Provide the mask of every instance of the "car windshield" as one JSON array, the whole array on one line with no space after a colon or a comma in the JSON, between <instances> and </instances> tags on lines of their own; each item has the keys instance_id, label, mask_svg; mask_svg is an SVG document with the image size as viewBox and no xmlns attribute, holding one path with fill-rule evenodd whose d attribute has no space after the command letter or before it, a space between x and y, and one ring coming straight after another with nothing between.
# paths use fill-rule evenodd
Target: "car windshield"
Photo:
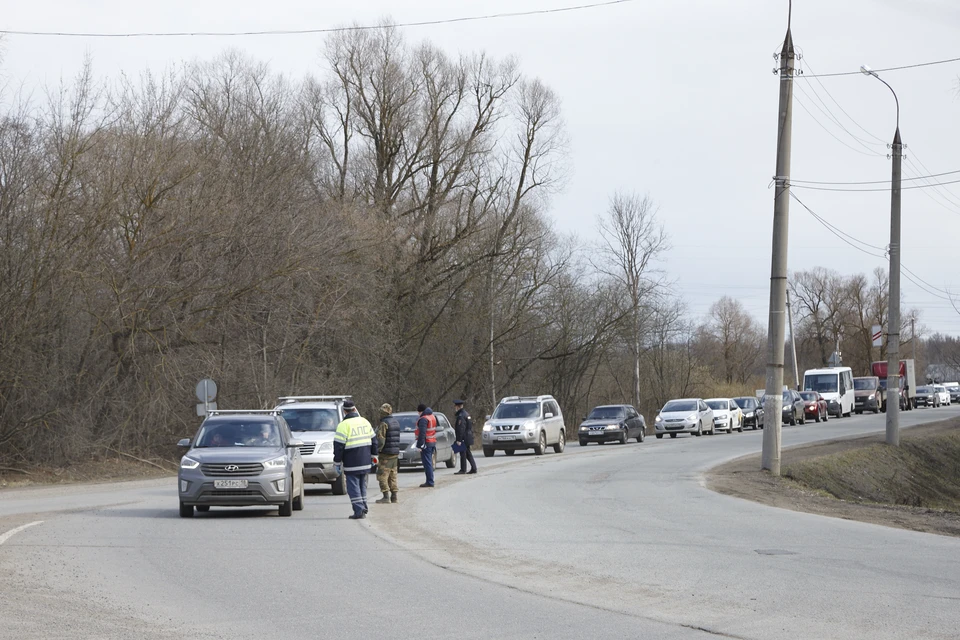
<instances>
[{"instance_id":1,"label":"car windshield","mask_svg":"<svg viewBox=\"0 0 960 640\"><path fill-rule=\"evenodd\" d=\"M804 379L804 386L805 390L816 391L822 393L838 393L839 375L834 373L832 374L814 374L806 375Z\"/></svg>"},{"instance_id":2,"label":"car windshield","mask_svg":"<svg viewBox=\"0 0 960 640\"><path fill-rule=\"evenodd\" d=\"M756 406L756 400L752 398L738 398L733 400L741 409L746 410L753 410Z\"/></svg>"},{"instance_id":3,"label":"car windshield","mask_svg":"<svg viewBox=\"0 0 960 640\"><path fill-rule=\"evenodd\" d=\"M494 419L511 419L534 418L540 418L540 413L539 404L535 402L513 402L500 404L496 409L492 417Z\"/></svg>"},{"instance_id":4,"label":"car windshield","mask_svg":"<svg viewBox=\"0 0 960 640\"><path fill-rule=\"evenodd\" d=\"M812 392L806 391L799 394L805 401L817 401L817 392Z\"/></svg>"},{"instance_id":5,"label":"car windshield","mask_svg":"<svg viewBox=\"0 0 960 640\"><path fill-rule=\"evenodd\" d=\"M308 431L331 432L336 431L338 423L338 411L334 408L283 408L282 415L292 431L297 432Z\"/></svg>"},{"instance_id":6,"label":"car windshield","mask_svg":"<svg viewBox=\"0 0 960 640\"><path fill-rule=\"evenodd\" d=\"M669 412L684 412L697 411L697 402L692 400L674 400L669 402L663 407L662 412L666 413Z\"/></svg>"},{"instance_id":7,"label":"car windshield","mask_svg":"<svg viewBox=\"0 0 960 640\"><path fill-rule=\"evenodd\" d=\"M933 390L929 387L923 386L917 388L917 393L929 394L933 393Z\"/></svg>"},{"instance_id":8,"label":"car windshield","mask_svg":"<svg viewBox=\"0 0 960 640\"><path fill-rule=\"evenodd\" d=\"M877 378L854 378L854 390L872 390L876 388L877 384Z\"/></svg>"},{"instance_id":9,"label":"car windshield","mask_svg":"<svg viewBox=\"0 0 960 640\"><path fill-rule=\"evenodd\" d=\"M403 415L396 415L394 416L398 421L400 425L400 430L403 432L413 432L416 430L416 426L420 416L416 414L405 414Z\"/></svg>"},{"instance_id":10,"label":"car windshield","mask_svg":"<svg viewBox=\"0 0 960 640\"><path fill-rule=\"evenodd\" d=\"M241 447L280 447L280 438L276 425L271 421L237 420L235 421L220 421L204 424L196 440L195 447L200 448Z\"/></svg>"},{"instance_id":11,"label":"car windshield","mask_svg":"<svg viewBox=\"0 0 960 640\"><path fill-rule=\"evenodd\" d=\"M621 407L611 406L613 407L597 407L592 410L588 416L587 420L622 420L625 416L625 410Z\"/></svg>"},{"instance_id":12,"label":"car windshield","mask_svg":"<svg viewBox=\"0 0 960 640\"><path fill-rule=\"evenodd\" d=\"M718 410L729 410L729 405L728 401L724 400L710 400L705 402L711 409Z\"/></svg>"}]
</instances>

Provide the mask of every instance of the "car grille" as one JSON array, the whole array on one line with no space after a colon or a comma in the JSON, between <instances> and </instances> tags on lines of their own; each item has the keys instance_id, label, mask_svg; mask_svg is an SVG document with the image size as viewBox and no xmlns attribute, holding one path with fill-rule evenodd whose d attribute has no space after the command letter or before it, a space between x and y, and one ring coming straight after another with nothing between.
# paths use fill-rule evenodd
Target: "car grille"
<instances>
[{"instance_id":1,"label":"car grille","mask_svg":"<svg viewBox=\"0 0 960 640\"><path fill-rule=\"evenodd\" d=\"M495 428L496 431L501 432L520 431L521 425L497 425Z\"/></svg>"},{"instance_id":2,"label":"car grille","mask_svg":"<svg viewBox=\"0 0 960 640\"><path fill-rule=\"evenodd\" d=\"M316 446L314 443L311 443L300 446L299 449L301 456L306 456L311 455L314 453Z\"/></svg>"},{"instance_id":3,"label":"car grille","mask_svg":"<svg viewBox=\"0 0 960 640\"><path fill-rule=\"evenodd\" d=\"M259 475L263 470L263 465L260 463L205 463L201 465L202 472L207 476L223 476L230 477ZM236 467L236 470L227 470L226 467Z\"/></svg>"}]
</instances>

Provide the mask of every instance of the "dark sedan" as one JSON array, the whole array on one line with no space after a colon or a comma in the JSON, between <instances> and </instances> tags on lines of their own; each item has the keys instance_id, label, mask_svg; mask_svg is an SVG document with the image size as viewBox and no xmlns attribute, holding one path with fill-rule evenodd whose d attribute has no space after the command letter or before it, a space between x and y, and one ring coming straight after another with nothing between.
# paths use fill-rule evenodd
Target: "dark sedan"
<instances>
[{"instance_id":1,"label":"dark sedan","mask_svg":"<svg viewBox=\"0 0 960 640\"><path fill-rule=\"evenodd\" d=\"M398 467L405 467L422 466L422 458L419 450L415 449L416 437L416 426L420 416L417 412L397 412L392 415L400 422L400 454L398 458ZM443 462L447 468L453 468L457 462L457 455L452 448L455 441L454 429L444 413L433 412L437 420L436 441L436 447L434 455L434 469L439 461Z\"/></svg>"},{"instance_id":2,"label":"dark sedan","mask_svg":"<svg viewBox=\"0 0 960 640\"><path fill-rule=\"evenodd\" d=\"M607 405L595 407L580 425L578 431L579 444L584 447L590 442L602 443L612 441L624 444L631 438L635 438L637 442L643 442L646 428L644 418L631 405Z\"/></svg>"},{"instance_id":3,"label":"dark sedan","mask_svg":"<svg viewBox=\"0 0 960 640\"><path fill-rule=\"evenodd\" d=\"M786 424L795 425L799 422L801 424L805 424L805 403L803 399L797 391L788 389L782 392L782 422Z\"/></svg>"},{"instance_id":4,"label":"dark sedan","mask_svg":"<svg viewBox=\"0 0 960 640\"><path fill-rule=\"evenodd\" d=\"M756 397L749 396L733 398L733 400L740 408L744 414L743 427L751 427L755 430L758 428L762 429L764 426L764 411L759 401Z\"/></svg>"},{"instance_id":5,"label":"dark sedan","mask_svg":"<svg viewBox=\"0 0 960 640\"><path fill-rule=\"evenodd\" d=\"M917 407L923 406L928 407L940 407L940 399L933 386L921 386L916 389L915 403Z\"/></svg>"}]
</instances>

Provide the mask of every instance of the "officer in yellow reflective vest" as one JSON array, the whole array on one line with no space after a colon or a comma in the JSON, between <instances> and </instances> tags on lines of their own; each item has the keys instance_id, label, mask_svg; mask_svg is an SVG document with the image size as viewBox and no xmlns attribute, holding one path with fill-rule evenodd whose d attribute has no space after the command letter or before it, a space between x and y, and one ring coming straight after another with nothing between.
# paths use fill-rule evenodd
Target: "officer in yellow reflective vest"
<instances>
[{"instance_id":1,"label":"officer in yellow reflective vest","mask_svg":"<svg viewBox=\"0 0 960 640\"><path fill-rule=\"evenodd\" d=\"M350 497L354 513L349 519L364 519L368 511L367 498L367 479L373 464L377 464L376 456L378 448L376 435L370 423L358 415L354 402L347 400L343 403L344 419L338 425L334 440L334 462L345 476L347 492Z\"/></svg>"}]
</instances>

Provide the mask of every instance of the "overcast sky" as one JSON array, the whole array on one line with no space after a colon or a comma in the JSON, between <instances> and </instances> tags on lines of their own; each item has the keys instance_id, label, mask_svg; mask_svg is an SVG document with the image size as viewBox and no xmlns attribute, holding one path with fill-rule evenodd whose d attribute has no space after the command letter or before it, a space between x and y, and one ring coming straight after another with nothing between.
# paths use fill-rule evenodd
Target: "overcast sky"
<instances>
[{"instance_id":1,"label":"overcast sky","mask_svg":"<svg viewBox=\"0 0 960 640\"><path fill-rule=\"evenodd\" d=\"M404 28L411 41L430 40L450 53L484 51L497 57L518 56L524 74L540 77L560 95L570 141L572 175L564 190L553 198L550 214L558 231L593 237L596 217L616 189L649 194L657 203L673 247L662 264L698 319L721 294L737 296L765 327L769 286L778 91L772 54L780 49L787 20L787 0L639 0L574 12ZM1 29L117 32L328 28L356 22L368 25L388 16L398 23L570 6L577 0L392 1L382 0L166 0L162 2L32 0L7 4L0 21ZM960 2L951 0L795 0L792 28L806 74L857 70L864 63L876 69L960 56ZM253 37L86 38L6 37L1 72L9 86L33 88L74 76L86 52L102 76L166 69L182 61L210 58L233 46L296 78L322 71L320 34ZM873 78L859 75L797 81L793 132L792 179L816 181L865 181L890 179L886 145L895 127L895 106L889 90ZM900 97L902 138L906 146L903 178L960 170L957 80L960 62L882 73ZM935 288L960 292L960 183L903 192L903 265ZM867 244L883 248L889 243L889 192L851 193L794 189L794 193L828 222ZM789 265L792 271L821 266L846 274L867 273L887 262L850 248L793 201L790 213ZM903 278L904 304L922 309L923 324L930 330L960 335L960 317L947 302ZM937 180L960 180L960 172Z\"/></svg>"}]
</instances>

